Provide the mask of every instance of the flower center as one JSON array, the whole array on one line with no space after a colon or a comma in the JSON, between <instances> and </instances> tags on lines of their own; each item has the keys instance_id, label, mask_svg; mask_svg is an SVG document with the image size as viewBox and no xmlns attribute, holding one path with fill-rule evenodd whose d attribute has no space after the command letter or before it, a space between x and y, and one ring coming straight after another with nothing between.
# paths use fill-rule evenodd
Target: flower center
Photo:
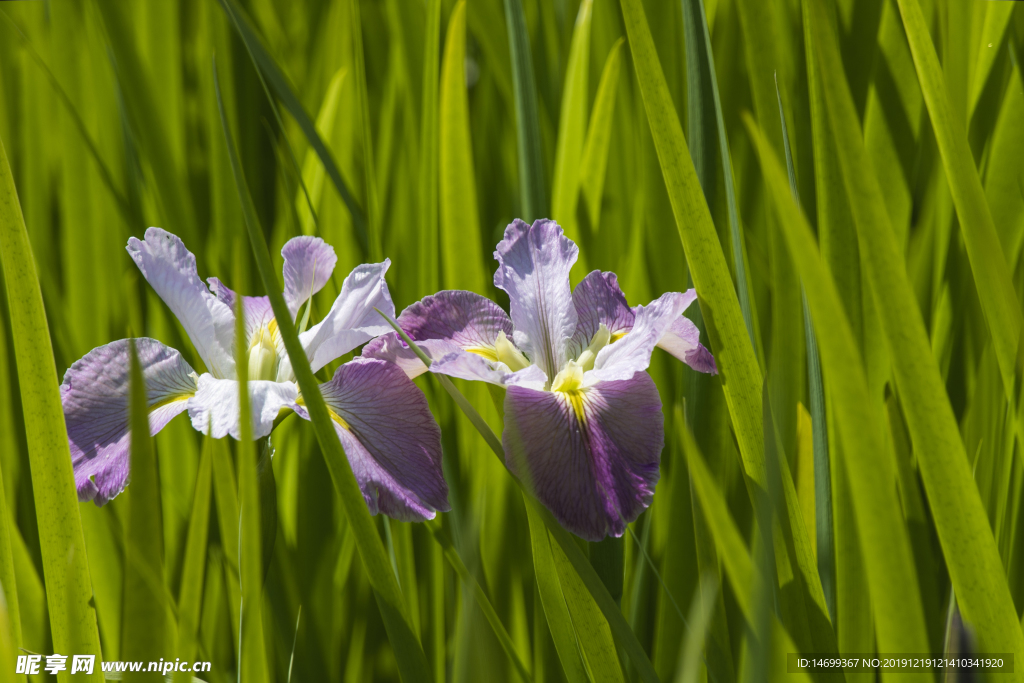
<instances>
[{"instance_id":1,"label":"flower center","mask_svg":"<svg viewBox=\"0 0 1024 683\"><path fill-rule=\"evenodd\" d=\"M266 325L261 327L253 336L249 347L248 370L249 380L274 380L278 370L279 359L274 339L277 328L276 320L272 320Z\"/></svg>"},{"instance_id":2,"label":"flower center","mask_svg":"<svg viewBox=\"0 0 1024 683\"><path fill-rule=\"evenodd\" d=\"M466 350L481 356L488 360L501 362L508 366L513 373L530 366L530 362L514 345L507 337L503 331L499 331L493 347L485 346L468 347Z\"/></svg>"},{"instance_id":3,"label":"flower center","mask_svg":"<svg viewBox=\"0 0 1024 683\"><path fill-rule=\"evenodd\" d=\"M605 324L601 323L598 330L594 335L588 347L581 353L576 362L586 371L593 369L596 358L599 351L610 343L612 339L612 335Z\"/></svg>"}]
</instances>

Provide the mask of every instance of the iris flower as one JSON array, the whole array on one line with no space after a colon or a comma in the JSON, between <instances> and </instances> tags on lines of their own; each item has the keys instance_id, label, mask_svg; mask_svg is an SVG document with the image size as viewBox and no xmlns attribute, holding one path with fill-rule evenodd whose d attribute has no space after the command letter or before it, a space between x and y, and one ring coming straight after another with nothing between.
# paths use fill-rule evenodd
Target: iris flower
<instances>
[{"instance_id":1,"label":"iris flower","mask_svg":"<svg viewBox=\"0 0 1024 683\"><path fill-rule=\"evenodd\" d=\"M493 283L509 295L511 317L489 299L468 291L441 291L405 309L397 322L432 360L431 371L459 378L489 382L505 388L503 446L508 470L527 482L564 527L585 539L597 541L609 534L617 536L652 502L664 440L661 402L657 388L646 371L656 345L698 371L713 374L717 372L712 354L700 344L698 328L681 314L697 298L694 290L667 293L646 306L630 307L612 272L592 271L571 291L568 276L579 250L554 221L540 219L530 226L518 219L508 226L494 254L499 264ZM412 378L428 369L393 331L365 346L361 355L394 362Z\"/></svg>"},{"instance_id":2,"label":"iris flower","mask_svg":"<svg viewBox=\"0 0 1024 683\"><path fill-rule=\"evenodd\" d=\"M150 337L135 340L146 386L151 434L155 434L186 409L194 428L215 438L240 437L239 390L235 364L235 293L212 276L207 287L198 277L195 258L178 237L159 228L149 228L143 241L131 237L126 248L145 278L180 321L208 371L198 375L177 351ZM408 521L432 518L437 510L448 511L447 488L441 472L440 432L419 389L399 369L383 361L358 358L341 366L320 389L370 510ZM60 388L79 499L102 505L122 491L129 478L129 341L121 340L94 349L67 370ZM268 297L242 297L253 435L257 439L269 436L278 418L290 410L309 420ZM391 328L374 309L393 313L394 308L384 277L390 261L358 266L345 278L341 292L324 319L299 335L314 371ZM283 246L284 297L294 320L330 277L337 261L333 248L316 237L296 237ZM304 328L310 311L307 306L299 327Z\"/></svg>"}]
</instances>

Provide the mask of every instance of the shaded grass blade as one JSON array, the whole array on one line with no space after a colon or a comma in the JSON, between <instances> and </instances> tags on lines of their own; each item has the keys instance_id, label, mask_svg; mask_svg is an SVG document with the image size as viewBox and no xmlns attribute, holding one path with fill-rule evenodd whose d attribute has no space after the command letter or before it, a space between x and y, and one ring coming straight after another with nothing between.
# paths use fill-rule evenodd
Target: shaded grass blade
<instances>
[{"instance_id":1,"label":"shaded grass blade","mask_svg":"<svg viewBox=\"0 0 1024 683\"><path fill-rule=\"evenodd\" d=\"M0 140L0 251L7 293L8 309L17 364L32 484L36 506L44 579L49 589L46 594L54 652L100 653L100 645L80 515L52 348L34 259L4 146ZM97 665L93 680L103 680Z\"/></svg>"},{"instance_id":2,"label":"shaded grass blade","mask_svg":"<svg viewBox=\"0 0 1024 683\"><path fill-rule=\"evenodd\" d=\"M218 97L222 124L249 238L264 287L268 295L303 397L333 481L337 489L391 642L402 678L407 682L432 680L422 649L406 614L402 596L383 545L377 532L323 399L273 271L269 252L241 171L237 153L224 114L222 103ZM215 84L217 79L214 67Z\"/></svg>"},{"instance_id":3,"label":"shaded grass blade","mask_svg":"<svg viewBox=\"0 0 1024 683\"><path fill-rule=\"evenodd\" d=\"M438 235L439 198L438 187L440 131L439 126L439 99L441 20L441 0L428 0L427 5L427 16L425 33L422 107L420 145L420 173L418 193L420 221L418 238L419 252L419 286L421 292L434 292L440 288L439 274Z\"/></svg>"},{"instance_id":4,"label":"shaded grass blade","mask_svg":"<svg viewBox=\"0 0 1024 683\"><path fill-rule=\"evenodd\" d=\"M623 47L625 39L620 37L613 45L605 62L595 98L582 154L581 167L579 171L579 183L584 205L588 213L588 221L591 231L596 233L600 224L601 207L612 135L616 98L621 68Z\"/></svg>"}]
</instances>

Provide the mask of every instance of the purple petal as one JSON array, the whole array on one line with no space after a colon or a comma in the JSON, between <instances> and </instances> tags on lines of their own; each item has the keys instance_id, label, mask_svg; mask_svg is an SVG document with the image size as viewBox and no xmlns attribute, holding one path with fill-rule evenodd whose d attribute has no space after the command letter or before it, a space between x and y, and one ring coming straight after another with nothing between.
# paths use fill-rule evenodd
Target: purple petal
<instances>
[{"instance_id":1,"label":"purple petal","mask_svg":"<svg viewBox=\"0 0 1024 683\"><path fill-rule=\"evenodd\" d=\"M685 317L681 316L674 321L658 342L658 346L697 371L714 375L718 372L715 361L709 350L699 343L699 331L695 324Z\"/></svg>"},{"instance_id":2,"label":"purple petal","mask_svg":"<svg viewBox=\"0 0 1024 683\"><path fill-rule=\"evenodd\" d=\"M337 262L337 258L333 247L325 243L320 237L300 236L291 239L282 247L284 284L284 296L294 320L302 306L311 296L322 289L329 279Z\"/></svg>"},{"instance_id":3,"label":"purple petal","mask_svg":"<svg viewBox=\"0 0 1024 683\"><path fill-rule=\"evenodd\" d=\"M200 376L195 396L188 402L189 416L195 429L214 438L222 438L229 434L237 440L240 436L239 384L237 380L217 379L208 374ZM297 409L298 388L294 382L254 381L248 382L253 430L253 438L257 439L269 435L281 410L287 408L293 410Z\"/></svg>"},{"instance_id":4,"label":"purple petal","mask_svg":"<svg viewBox=\"0 0 1024 683\"><path fill-rule=\"evenodd\" d=\"M577 355L587 348L600 325L604 324L612 334L631 329L634 323L635 313L629 306L625 296L619 287L615 273L594 270L578 283L572 293L573 302L578 318L577 326L572 341L573 355Z\"/></svg>"},{"instance_id":5,"label":"purple petal","mask_svg":"<svg viewBox=\"0 0 1024 683\"><path fill-rule=\"evenodd\" d=\"M319 323L300 335L300 340L309 357L314 373L323 366L373 338L392 331L390 326L375 308L393 318L395 311L384 277L391 262L388 258L383 263L358 265L345 279L340 293L327 316Z\"/></svg>"},{"instance_id":6,"label":"purple petal","mask_svg":"<svg viewBox=\"0 0 1024 683\"><path fill-rule=\"evenodd\" d=\"M72 365L65 374L60 390L79 500L93 500L101 506L117 495L126 486L129 470L130 433L129 429L130 353L128 340L121 340L94 349ZM188 401L196 389L195 373L177 351L149 338L137 338L135 342L146 386L151 434L156 434L174 417L186 409Z\"/></svg>"},{"instance_id":7,"label":"purple petal","mask_svg":"<svg viewBox=\"0 0 1024 683\"><path fill-rule=\"evenodd\" d=\"M547 376L537 365L531 365L513 373L505 364L488 360L478 354L457 350L432 363L430 372L472 381L482 381L502 386L516 385L542 389L547 381Z\"/></svg>"},{"instance_id":8,"label":"purple petal","mask_svg":"<svg viewBox=\"0 0 1024 683\"><path fill-rule=\"evenodd\" d=\"M442 474L440 432L422 393L398 367L382 361L357 359L340 367L330 382L319 386L325 401L334 414L335 427L371 513L381 513L402 521L421 521L434 518L436 511L449 511L448 490ZM303 407L298 414L309 419Z\"/></svg>"},{"instance_id":9,"label":"purple petal","mask_svg":"<svg viewBox=\"0 0 1024 683\"><path fill-rule=\"evenodd\" d=\"M661 401L654 383L646 373L637 373L631 380L602 383L583 391L570 394L511 387L507 390L504 405L505 424L503 442L508 468L534 490L539 500L547 506L563 526L584 539L597 542L607 535L621 536L627 523L633 521L650 504L659 475L660 456L664 443Z\"/></svg>"},{"instance_id":10,"label":"purple petal","mask_svg":"<svg viewBox=\"0 0 1024 683\"><path fill-rule=\"evenodd\" d=\"M585 381L588 386L604 381L623 380L631 378L636 373L647 369L653 349L674 321L681 318L681 314L687 303L685 294L670 291L646 307L638 306L633 327L625 336L603 348L598 353L593 369L585 374Z\"/></svg>"},{"instance_id":11,"label":"purple petal","mask_svg":"<svg viewBox=\"0 0 1024 683\"><path fill-rule=\"evenodd\" d=\"M427 297L405 309L396 321L402 328L431 359L438 360L449 354L475 347L492 348L500 331L511 337L513 330L511 320L499 306L483 296L465 290L447 290ZM427 369L407 345L393 332L372 341L365 346L361 355L394 363L403 368L409 377L416 377Z\"/></svg>"},{"instance_id":12,"label":"purple petal","mask_svg":"<svg viewBox=\"0 0 1024 683\"><path fill-rule=\"evenodd\" d=\"M159 228L152 227L146 230L145 240L141 241L132 236L128 241L127 250L148 282L180 321L209 371L218 377L234 377L234 318L232 309L209 292L197 275L195 255L189 252L178 237Z\"/></svg>"},{"instance_id":13,"label":"purple petal","mask_svg":"<svg viewBox=\"0 0 1024 683\"><path fill-rule=\"evenodd\" d=\"M262 327L268 324L275 318L269 298L265 296L258 297L242 296L245 332L245 343L248 347L254 334ZM216 277L209 277L207 281L211 292L221 301L234 310L237 293L227 287Z\"/></svg>"},{"instance_id":14,"label":"purple petal","mask_svg":"<svg viewBox=\"0 0 1024 683\"><path fill-rule=\"evenodd\" d=\"M550 220L537 220L531 226L518 219L506 228L503 240L498 244L494 255L500 264L494 276L494 285L507 292L510 298L511 317L515 327L513 342L550 377L554 376L567 359L569 341L576 329L577 317L569 287L569 272L578 255L578 247L563 235L562 228Z\"/></svg>"}]
</instances>

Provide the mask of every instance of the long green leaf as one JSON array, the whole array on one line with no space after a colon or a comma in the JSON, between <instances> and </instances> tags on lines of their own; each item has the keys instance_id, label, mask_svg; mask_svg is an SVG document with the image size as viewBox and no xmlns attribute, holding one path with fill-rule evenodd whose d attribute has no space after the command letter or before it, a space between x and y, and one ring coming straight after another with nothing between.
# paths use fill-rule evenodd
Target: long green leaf
<instances>
[{"instance_id":1,"label":"long green leaf","mask_svg":"<svg viewBox=\"0 0 1024 683\"><path fill-rule=\"evenodd\" d=\"M441 0L428 0L423 63L423 93L420 140L421 144L420 171L418 193L420 220L418 239L419 250L420 292L432 292L440 290L438 244L438 187L440 130L439 125L439 85L441 25Z\"/></svg>"},{"instance_id":2,"label":"long green leaf","mask_svg":"<svg viewBox=\"0 0 1024 683\"><path fill-rule=\"evenodd\" d=\"M7 293L9 315L17 363L40 545L54 652L100 653L100 645L82 528L51 343L33 255L4 146L0 140L0 251ZM97 664L93 680L103 680Z\"/></svg>"},{"instance_id":3,"label":"long green leaf","mask_svg":"<svg viewBox=\"0 0 1024 683\"><path fill-rule=\"evenodd\" d=\"M528 222L547 217L548 209L540 130L537 107L537 97L529 36L521 0L504 0L504 4L511 57L513 88L516 115L520 194L522 218Z\"/></svg>"},{"instance_id":4,"label":"long green leaf","mask_svg":"<svg viewBox=\"0 0 1024 683\"><path fill-rule=\"evenodd\" d=\"M588 213L588 221L593 232L599 230L601 207L612 135L616 98L621 68L624 38L619 38L613 45L605 62L595 98L583 151L579 179L580 190Z\"/></svg>"},{"instance_id":5,"label":"long green leaf","mask_svg":"<svg viewBox=\"0 0 1024 683\"><path fill-rule=\"evenodd\" d=\"M949 399L930 349L928 338L878 186L869 169L851 97L842 78L825 79L825 91L843 174L874 292L884 294L885 305L878 308L893 357L893 368L930 506L956 595L965 619L974 626L983 648L996 652L1024 651L1024 638L1016 617L999 554L973 478ZM976 197L963 207L964 195L957 200L969 254L971 241L980 242L987 257L973 270L983 299L988 286L1001 289L1001 280L990 271L1006 270L979 184ZM910 39L920 73L934 63L934 49L922 44L928 37L916 2L899 1L909 33L925 31ZM946 171L955 195L963 192L973 197L977 176L968 150L964 158L969 166ZM1001 303L990 302L1000 314L989 322L998 354L998 336L1007 332L994 326L996 320L1008 325L1020 316L1020 310L1008 311L1006 297L1016 299L1011 288ZM839 63L838 51L827 41L819 41L818 57L823 69L834 70ZM943 107L934 101L942 91L935 72L922 80L930 110ZM945 132L940 132L942 118L932 114L937 138L947 137L945 145L959 148L947 115ZM816 24L823 27L820 4L814 1ZM1014 345L1011 358L1011 378L1014 372L1017 333L1013 333ZM999 259L994 263L987 261L993 246Z\"/></svg>"},{"instance_id":6,"label":"long green leaf","mask_svg":"<svg viewBox=\"0 0 1024 683\"><path fill-rule=\"evenodd\" d=\"M354 536L396 657L402 678L408 682L433 680L425 656L405 611L403 598L383 545L373 523L361 492L339 439L304 350L299 341L295 326L272 269L269 251L241 170L236 149L230 134L222 105L219 100L222 125L250 241L264 287L267 292L304 401L314 426L319 443Z\"/></svg>"},{"instance_id":7,"label":"long green leaf","mask_svg":"<svg viewBox=\"0 0 1024 683\"><path fill-rule=\"evenodd\" d=\"M751 339L707 205L703 195L657 55L640 0L620 0L635 68L668 194L718 366L724 379L722 383L747 476L763 489L765 480L761 426L761 372L751 344Z\"/></svg>"},{"instance_id":8,"label":"long green leaf","mask_svg":"<svg viewBox=\"0 0 1024 683\"><path fill-rule=\"evenodd\" d=\"M1000 50L1003 40L1012 18L1015 5L1005 2L989 2L987 6L987 10L981 36L980 47L970 85L970 92L968 104L968 122L974 113Z\"/></svg>"},{"instance_id":9,"label":"long green leaf","mask_svg":"<svg viewBox=\"0 0 1024 683\"><path fill-rule=\"evenodd\" d=\"M126 538L124 586L124 611L121 652L124 657L133 660L155 661L169 656L169 609L164 581L164 555L160 492L155 451L149 428L146 388L134 341L130 340L130 469L132 482ZM125 680L151 681L160 676L149 673L132 673Z\"/></svg>"},{"instance_id":10,"label":"long green leaf","mask_svg":"<svg viewBox=\"0 0 1024 683\"><path fill-rule=\"evenodd\" d=\"M440 197L441 219L440 237L443 287L450 289L466 289L472 291L486 291L487 282L481 257L480 230L470 132L469 107L465 76L466 40L466 4L463 0L455 6L449 21L442 67L440 91Z\"/></svg>"},{"instance_id":11,"label":"long green leaf","mask_svg":"<svg viewBox=\"0 0 1024 683\"><path fill-rule=\"evenodd\" d=\"M367 91L365 60L362 37L362 25L358 1L348 2L350 9L350 26L354 64L354 76L360 109L365 190L365 198L368 238L368 253L370 261L377 262L383 260L380 211L378 205L377 181L375 172L373 138L371 128L369 96Z\"/></svg>"}]
</instances>

